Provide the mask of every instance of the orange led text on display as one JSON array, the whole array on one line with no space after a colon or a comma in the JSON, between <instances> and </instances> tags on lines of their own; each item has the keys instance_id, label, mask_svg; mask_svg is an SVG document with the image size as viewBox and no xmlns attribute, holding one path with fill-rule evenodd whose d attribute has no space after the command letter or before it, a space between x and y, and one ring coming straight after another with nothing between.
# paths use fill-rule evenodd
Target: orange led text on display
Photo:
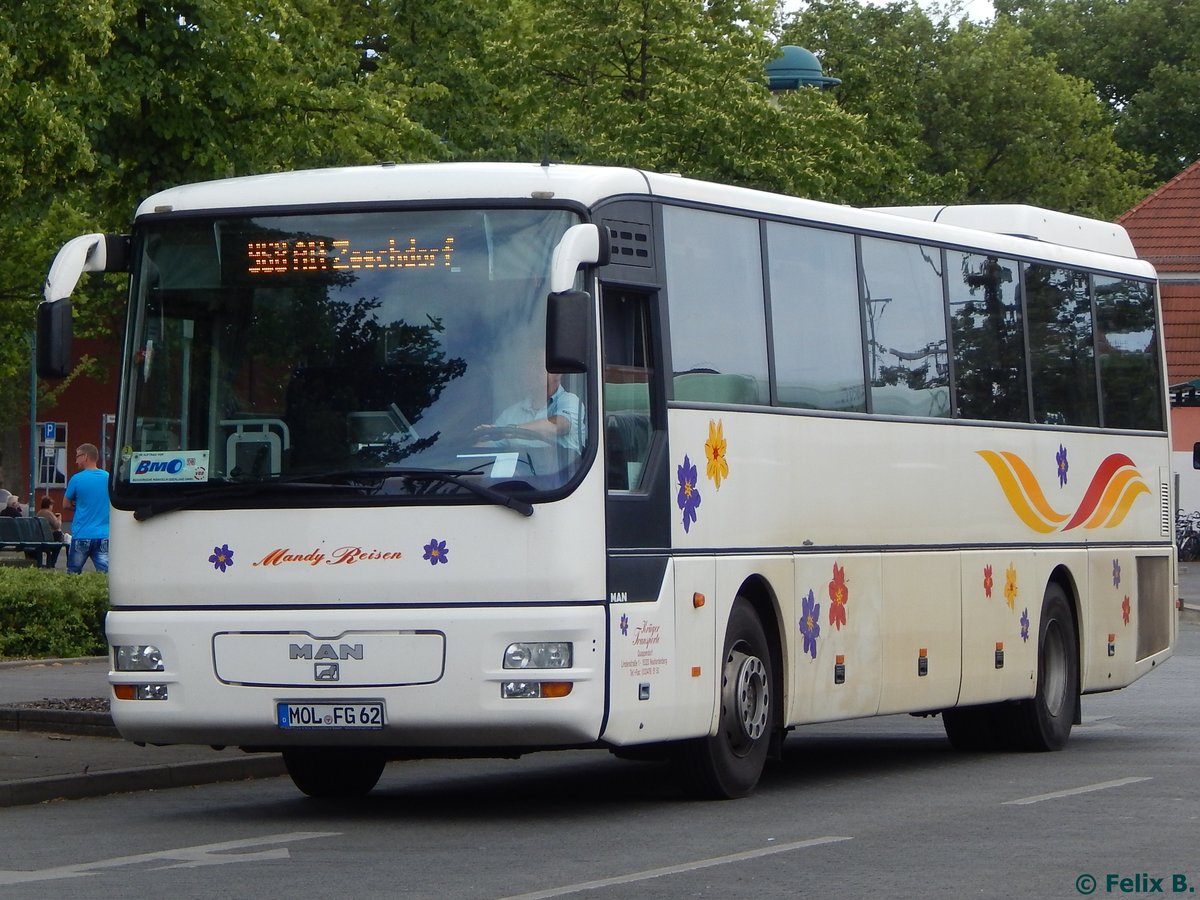
<instances>
[{"instance_id":1,"label":"orange led text on display","mask_svg":"<svg viewBox=\"0 0 1200 900\"><path fill-rule=\"evenodd\" d=\"M341 271L433 268L438 266L451 267L454 248L454 237L448 235L440 248L419 248L416 238L409 238L405 247L392 238L387 240L387 246L381 249L370 249L354 246L349 239L336 239L251 241L246 244L247 274L260 275Z\"/></svg>"}]
</instances>

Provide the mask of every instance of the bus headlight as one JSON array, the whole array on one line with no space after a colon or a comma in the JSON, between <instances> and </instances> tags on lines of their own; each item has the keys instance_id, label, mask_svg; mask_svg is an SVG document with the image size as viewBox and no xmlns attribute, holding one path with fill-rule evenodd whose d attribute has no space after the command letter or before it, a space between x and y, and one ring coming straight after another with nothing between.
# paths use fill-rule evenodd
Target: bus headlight
<instances>
[{"instance_id":1,"label":"bus headlight","mask_svg":"<svg viewBox=\"0 0 1200 900\"><path fill-rule=\"evenodd\" d=\"M501 696L505 699L559 698L568 696L572 691L573 683L569 682L506 682L501 685Z\"/></svg>"},{"instance_id":2,"label":"bus headlight","mask_svg":"<svg viewBox=\"0 0 1200 900\"><path fill-rule=\"evenodd\" d=\"M569 642L517 642L509 645L504 652L503 668L510 669L570 668L572 664L572 653L573 645Z\"/></svg>"},{"instance_id":3,"label":"bus headlight","mask_svg":"<svg viewBox=\"0 0 1200 900\"><path fill-rule=\"evenodd\" d=\"M166 671L161 651L153 645L119 645L114 647L114 667L116 671Z\"/></svg>"}]
</instances>

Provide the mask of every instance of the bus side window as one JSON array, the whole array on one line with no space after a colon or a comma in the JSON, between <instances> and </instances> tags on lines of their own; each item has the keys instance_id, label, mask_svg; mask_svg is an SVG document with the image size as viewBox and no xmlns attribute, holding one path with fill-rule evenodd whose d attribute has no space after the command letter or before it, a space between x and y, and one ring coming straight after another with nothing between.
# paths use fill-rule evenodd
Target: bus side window
<instances>
[{"instance_id":1,"label":"bus side window","mask_svg":"<svg viewBox=\"0 0 1200 900\"><path fill-rule=\"evenodd\" d=\"M650 341L649 304L647 296L633 292L605 290L602 302L604 368L603 411L607 458L607 485L609 490L626 491L638 489L650 447L653 430L651 411L653 364Z\"/></svg>"}]
</instances>

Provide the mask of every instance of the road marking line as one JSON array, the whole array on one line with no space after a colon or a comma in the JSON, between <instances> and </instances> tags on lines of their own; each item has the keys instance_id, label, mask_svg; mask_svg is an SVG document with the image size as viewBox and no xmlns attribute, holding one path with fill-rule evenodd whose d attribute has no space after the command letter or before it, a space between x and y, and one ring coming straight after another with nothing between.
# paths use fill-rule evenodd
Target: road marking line
<instances>
[{"instance_id":1,"label":"road marking line","mask_svg":"<svg viewBox=\"0 0 1200 900\"><path fill-rule=\"evenodd\" d=\"M158 869L215 865L272 859L288 858L289 852L285 846L251 853L228 852L269 845L274 845L316 838L340 836L340 833L309 832L294 832L197 846L164 850L129 856L30 871L0 870L0 885L6 885L45 881L94 875L103 870L154 862L173 862L174 865L154 867Z\"/></svg>"},{"instance_id":2,"label":"road marking line","mask_svg":"<svg viewBox=\"0 0 1200 900\"><path fill-rule=\"evenodd\" d=\"M1043 794L1005 802L1001 805L1027 805L1047 800L1051 800L1123 786L1152 779L1148 777L1129 777L1111 781Z\"/></svg>"},{"instance_id":3,"label":"road marking line","mask_svg":"<svg viewBox=\"0 0 1200 900\"><path fill-rule=\"evenodd\" d=\"M616 885L634 883L674 874L685 873L716 866L739 862L798 849L851 840L849 836L825 836L812 839L753 850L630 874L552 888L541 891L506 897L501 900L545 900L570 894Z\"/></svg>"}]
</instances>

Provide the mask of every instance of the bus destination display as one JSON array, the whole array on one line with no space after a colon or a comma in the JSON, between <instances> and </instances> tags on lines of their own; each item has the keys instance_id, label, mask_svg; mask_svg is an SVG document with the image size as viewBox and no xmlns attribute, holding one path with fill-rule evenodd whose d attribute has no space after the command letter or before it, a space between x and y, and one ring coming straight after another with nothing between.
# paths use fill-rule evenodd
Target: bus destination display
<instances>
[{"instance_id":1,"label":"bus destination display","mask_svg":"<svg viewBox=\"0 0 1200 900\"><path fill-rule=\"evenodd\" d=\"M405 241L389 238L383 247L355 244L349 239L302 238L275 240L252 240L245 243L246 273L252 276L264 276L299 273L344 272L368 270L428 269L438 267L451 268L455 241L454 236L446 236L440 247L421 247L414 236Z\"/></svg>"}]
</instances>

